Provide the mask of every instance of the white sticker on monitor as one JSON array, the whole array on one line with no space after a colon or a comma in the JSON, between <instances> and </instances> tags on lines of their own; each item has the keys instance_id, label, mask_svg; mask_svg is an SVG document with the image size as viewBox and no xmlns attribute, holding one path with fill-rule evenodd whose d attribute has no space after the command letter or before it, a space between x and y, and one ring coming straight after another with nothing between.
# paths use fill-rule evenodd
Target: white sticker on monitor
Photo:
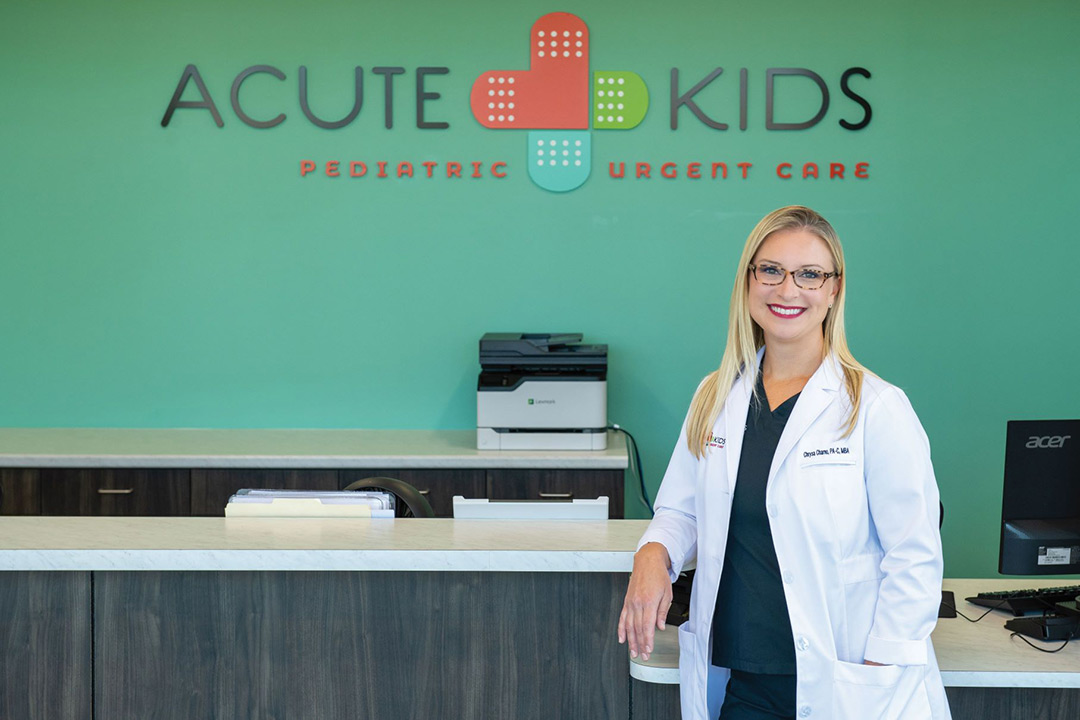
<instances>
[{"instance_id":1,"label":"white sticker on monitor","mask_svg":"<svg viewBox=\"0 0 1080 720\"><path fill-rule=\"evenodd\" d=\"M1037 564L1041 566L1046 565L1068 565L1072 563L1072 547L1040 547Z\"/></svg>"}]
</instances>

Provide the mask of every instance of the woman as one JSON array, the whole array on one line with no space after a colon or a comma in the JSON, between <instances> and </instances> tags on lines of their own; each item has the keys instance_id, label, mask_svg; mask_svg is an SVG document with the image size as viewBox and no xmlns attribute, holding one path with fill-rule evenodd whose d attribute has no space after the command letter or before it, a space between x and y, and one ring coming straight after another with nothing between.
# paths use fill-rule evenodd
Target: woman
<instances>
[{"instance_id":1,"label":"woman","mask_svg":"<svg viewBox=\"0 0 1080 720\"><path fill-rule=\"evenodd\" d=\"M844 259L832 225L811 209L794 205L774 211L761 220L746 240L732 293L726 349L720 367L699 385L657 497L655 516L641 540L619 624L619 640L647 659L671 601L671 583L689 561L697 560L689 621L679 628L682 717L695 720L808 717L853 720L949 718L948 704L929 637L936 623L942 575L938 496L927 438L904 393L868 372L848 351L844 329Z\"/></svg>"}]
</instances>

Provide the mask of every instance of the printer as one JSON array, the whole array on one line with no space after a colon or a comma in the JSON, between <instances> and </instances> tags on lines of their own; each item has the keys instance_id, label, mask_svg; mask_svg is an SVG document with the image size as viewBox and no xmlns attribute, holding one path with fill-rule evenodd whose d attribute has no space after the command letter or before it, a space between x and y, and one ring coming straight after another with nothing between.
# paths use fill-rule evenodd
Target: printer
<instances>
[{"instance_id":1,"label":"printer","mask_svg":"<svg viewBox=\"0 0 1080 720\"><path fill-rule=\"evenodd\" d=\"M581 333L540 334L488 333L480 339L479 350L481 369L478 382L477 405L477 448L483 450L513 449L518 450L606 450L606 393L607 345L581 344Z\"/></svg>"}]
</instances>

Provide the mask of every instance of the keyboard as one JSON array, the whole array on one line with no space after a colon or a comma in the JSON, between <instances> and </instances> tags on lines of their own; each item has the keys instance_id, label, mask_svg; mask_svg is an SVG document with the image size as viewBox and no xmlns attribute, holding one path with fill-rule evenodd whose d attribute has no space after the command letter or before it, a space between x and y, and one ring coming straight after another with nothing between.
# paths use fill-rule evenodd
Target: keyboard
<instances>
[{"instance_id":1,"label":"keyboard","mask_svg":"<svg viewBox=\"0 0 1080 720\"><path fill-rule=\"evenodd\" d=\"M1012 612L1016 617L1031 612L1048 612L1057 610L1056 603L1076 600L1080 594L1080 585L1061 587L980 592L977 596L965 598L969 602L978 605Z\"/></svg>"}]
</instances>

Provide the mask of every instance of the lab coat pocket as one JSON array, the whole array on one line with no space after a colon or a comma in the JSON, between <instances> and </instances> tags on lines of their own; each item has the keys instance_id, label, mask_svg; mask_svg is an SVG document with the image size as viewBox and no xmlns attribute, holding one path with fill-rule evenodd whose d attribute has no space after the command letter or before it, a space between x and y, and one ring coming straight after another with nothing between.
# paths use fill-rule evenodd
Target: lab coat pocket
<instances>
[{"instance_id":1,"label":"lab coat pocket","mask_svg":"<svg viewBox=\"0 0 1080 720\"><path fill-rule=\"evenodd\" d=\"M876 666L836 661L834 665L833 700L833 716L835 720L925 720L932 716L923 681L926 669L922 666L900 666L896 665Z\"/></svg>"},{"instance_id":2,"label":"lab coat pocket","mask_svg":"<svg viewBox=\"0 0 1080 720\"><path fill-rule=\"evenodd\" d=\"M810 523L815 539L825 542L838 543L845 551L852 546L857 536L866 535L868 524L867 504L862 469L852 454L832 454L805 456L806 451L799 461L800 482L793 484L792 489L796 503L803 507L812 507L819 511L811 516Z\"/></svg>"},{"instance_id":3,"label":"lab coat pocket","mask_svg":"<svg viewBox=\"0 0 1080 720\"><path fill-rule=\"evenodd\" d=\"M818 455L805 452L798 465L802 468L806 468L824 466L853 466L857 464L855 456L850 453L831 453Z\"/></svg>"},{"instance_id":4,"label":"lab coat pocket","mask_svg":"<svg viewBox=\"0 0 1080 720\"><path fill-rule=\"evenodd\" d=\"M696 647L697 639L696 634L689 630L690 623L688 622L677 627L679 646L679 664L681 670L688 669L696 669Z\"/></svg>"},{"instance_id":5,"label":"lab coat pocket","mask_svg":"<svg viewBox=\"0 0 1080 720\"><path fill-rule=\"evenodd\" d=\"M827 488L831 485L843 485L853 482L862 485L862 476L855 457L850 455L825 455L800 458L799 466L801 474Z\"/></svg>"},{"instance_id":6,"label":"lab coat pocket","mask_svg":"<svg viewBox=\"0 0 1080 720\"><path fill-rule=\"evenodd\" d=\"M698 689L701 681L699 674L702 669L697 661L697 635L687 627L692 623L688 622L678 626L680 682L680 699L682 708L692 708L699 700L703 689Z\"/></svg>"},{"instance_id":7,"label":"lab coat pocket","mask_svg":"<svg viewBox=\"0 0 1080 720\"><path fill-rule=\"evenodd\" d=\"M841 561L838 567L844 594L844 623L838 635L836 650L840 661L859 662L864 658L867 639L872 628L881 578L884 574L880 568L882 557L878 552L852 556Z\"/></svg>"}]
</instances>

